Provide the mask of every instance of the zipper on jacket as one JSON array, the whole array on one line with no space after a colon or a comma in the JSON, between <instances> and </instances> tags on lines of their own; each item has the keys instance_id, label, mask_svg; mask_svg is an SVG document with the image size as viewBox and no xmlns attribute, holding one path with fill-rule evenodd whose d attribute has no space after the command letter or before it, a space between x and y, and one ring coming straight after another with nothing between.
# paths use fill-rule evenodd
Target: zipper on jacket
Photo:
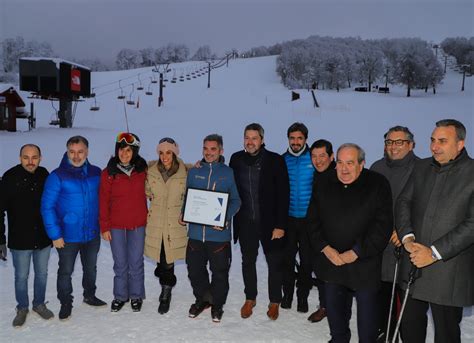
<instances>
[{"instance_id":1,"label":"zipper on jacket","mask_svg":"<svg viewBox=\"0 0 474 343\"><path fill-rule=\"evenodd\" d=\"M249 173L249 190L251 202L252 208L252 219L255 220L255 209L253 195L251 179L251 168L250 166L248 167Z\"/></svg>"},{"instance_id":2,"label":"zipper on jacket","mask_svg":"<svg viewBox=\"0 0 474 343\"><path fill-rule=\"evenodd\" d=\"M209 164L210 169L208 177L208 181L207 190L211 189L210 188L210 184L212 173L212 163ZM202 241L205 242L205 225L203 225L203 237Z\"/></svg>"}]
</instances>

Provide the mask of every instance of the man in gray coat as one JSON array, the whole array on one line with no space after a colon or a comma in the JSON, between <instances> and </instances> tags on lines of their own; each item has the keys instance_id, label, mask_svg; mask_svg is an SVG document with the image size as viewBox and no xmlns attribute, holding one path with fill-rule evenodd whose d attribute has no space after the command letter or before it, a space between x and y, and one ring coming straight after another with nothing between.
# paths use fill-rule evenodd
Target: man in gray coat
<instances>
[{"instance_id":1,"label":"man in gray coat","mask_svg":"<svg viewBox=\"0 0 474 343\"><path fill-rule=\"evenodd\" d=\"M374 163L370 169L384 175L388 180L391 187L393 204L395 205L397 199L413 170L415 161L419 159L413 152L415 145L413 133L407 127L401 126L394 126L387 131L384 135L384 157ZM391 237L390 242L385 249L383 254L381 279L382 283L378 293L379 299L378 303L379 309L378 341L385 342L387 327L389 316L396 259L396 255L395 248L402 246L394 228ZM396 298L393 303L389 337L392 337L396 325L397 317L397 313Z\"/></svg>"},{"instance_id":2,"label":"man in gray coat","mask_svg":"<svg viewBox=\"0 0 474 343\"><path fill-rule=\"evenodd\" d=\"M434 322L435 342L461 342L460 323L462 319L463 306L474 306L474 274L473 270L474 254L474 162L468 155L464 146L466 134L466 130L463 124L456 120L446 119L437 122L431 137L431 146L432 158L424 159L416 162L413 172L397 201L396 216L396 225L412 264L420 269L420 275L411 287L401 325L402 342L426 342L427 311L430 306ZM402 265L402 288L406 286L406 281L410 264L407 258Z\"/></svg>"}]
</instances>

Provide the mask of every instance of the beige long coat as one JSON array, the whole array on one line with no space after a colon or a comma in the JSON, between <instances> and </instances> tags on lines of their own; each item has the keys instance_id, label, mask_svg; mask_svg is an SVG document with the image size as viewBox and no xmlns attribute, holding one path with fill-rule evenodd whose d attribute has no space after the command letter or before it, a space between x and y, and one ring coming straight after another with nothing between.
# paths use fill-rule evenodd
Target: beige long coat
<instances>
[{"instance_id":1,"label":"beige long coat","mask_svg":"<svg viewBox=\"0 0 474 343\"><path fill-rule=\"evenodd\" d=\"M146 183L146 193L151 202L148 214L146 230L144 253L148 257L157 261L160 261L160 256L162 241L164 238L164 245L167 263L172 263L176 260L185 258L187 242L187 235L186 226L181 226L178 222L185 194L187 173L186 166L179 158L179 168L177 172L168 179L165 183L161 174L158 169L157 161L153 161L149 163L148 172Z\"/></svg>"}]
</instances>

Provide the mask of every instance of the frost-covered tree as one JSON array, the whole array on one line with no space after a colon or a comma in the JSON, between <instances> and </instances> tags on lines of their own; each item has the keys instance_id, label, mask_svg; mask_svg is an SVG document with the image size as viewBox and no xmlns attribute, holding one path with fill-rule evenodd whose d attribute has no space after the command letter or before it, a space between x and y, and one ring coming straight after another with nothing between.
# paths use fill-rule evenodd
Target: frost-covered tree
<instances>
[{"instance_id":1,"label":"frost-covered tree","mask_svg":"<svg viewBox=\"0 0 474 343\"><path fill-rule=\"evenodd\" d=\"M426 86L427 74L426 64L433 54L427 43L419 39L405 39L398 42L399 46L398 55L396 59L394 75L396 82L403 84L407 87L407 97L410 97L412 88L419 87L423 88Z\"/></svg>"},{"instance_id":2,"label":"frost-covered tree","mask_svg":"<svg viewBox=\"0 0 474 343\"><path fill-rule=\"evenodd\" d=\"M155 65L155 49L154 49L150 47L139 50L139 51L141 58L141 65L145 67L147 67Z\"/></svg>"},{"instance_id":3,"label":"frost-covered tree","mask_svg":"<svg viewBox=\"0 0 474 343\"><path fill-rule=\"evenodd\" d=\"M424 60L425 68L424 73L424 77L422 81L426 92L431 85L433 90L433 94L436 94L436 86L441 82L444 77L444 72L442 66L434 54L428 54L428 52Z\"/></svg>"},{"instance_id":4,"label":"frost-covered tree","mask_svg":"<svg viewBox=\"0 0 474 343\"><path fill-rule=\"evenodd\" d=\"M371 91L372 85L383 73L383 61L384 57L382 52L379 46L374 42L360 42L357 53L358 75L359 73L360 80L368 85L368 90Z\"/></svg>"},{"instance_id":5,"label":"frost-covered tree","mask_svg":"<svg viewBox=\"0 0 474 343\"><path fill-rule=\"evenodd\" d=\"M17 36L19 37L5 39L1 44L3 60L3 69L5 73L12 72L18 72L19 59L23 57L50 57L54 56L53 50L50 44L46 42L38 42L33 40L26 43L22 36Z\"/></svg>"},{"instance_id":6,"label":"frost-covered tree","mask_svg":"<svg viewBox=\"0 0 474 343\"><path fill-rule=\"evenodd\" d=\"M474 71L474 37L467 38L461 37L454 38L447 38L440 44L445 53L452 56L456 58L457 65L468 65L471 73Z\"/></svg>"},{"instance_id":7,"label":"frost-covered tree","mask_svg":"<svg viewBox=\"0 0 474 343\"><path fill-rule=\"evenodd\" d=\"M345 81L345 76L344 72L343 67L344 60L342 55L337 53L330 56L326 59L325 64L326 82L329 89L335 89L339 90L341 86Z\"/></svg>"},{"instance_id":8,"label":"frost-covered tree","mask_svg":"<svg viewBox=\"0 0 474 343\"><path fill-rule=\"evenodd\" d=\"M204 45L199 47L191 59L191 60L198 61L205 61L210 59L213 57L210 46L208 45Z\"/></svg>"},{"instance_id":9,"label":"frost-covered tree","mask_svg":"<svg viewBox=\"0 0 474 343\"><path fill-rule=\"evenodd\" d=\"M305 65L308 65L310 60L310 56L309 52L307 48L303 46L294 46L294 47L286 49L280 55L277 60L277 73L281 76L282 80L285 85L291 88L303 88L308 87L308 84L305 84L303 75L308 72ZM306 82L310 82L307 79Z\"/></svg>"},{"instance_id":10,"label":"frost-covered tree","mask_svg":"<svg viewBox=\"0 0 474 343\"><path fill-rule=\"evenodd\" d=\"M2 43L3 67L5 73L16 71L18 70L18 62L19 58L24 57L25 43L23 37L19 37L5 39Z\"/></svg>"},{"instance_id":11,"label":"frost-covered tree","mask_svg":"<svg viewBox=\"0 0 474 343\"><path fill-rule=\"evenodd\" d=\"M165 46L158 48L155 52L155 63L173 63L182 62L187 60L189 56L189 49L185 44L181 44L170 43Z\"/></svg>"},{"instance_id":12,"label":"frost-covered tree","mask_svg":"<svg viewBox=\"0 0 474 343\"><path fill-rule=\"evenodd\" d=\"M124 70L136 68L140 67L141 63L142 63L140 54L138 51L130 49L125 48L125 49L120 50L116 58L116 65L119 70Z\"/></svg>"},{"instance_id":13,"label":"frost-covered tree","mask_svg":"<svg viewBox=\"0 0 474 343\"><path fill-rule=\"evenodd\" d=\"M71 61L87 67L91 69L91 71L107 71L111 70L111 66L108 65L98 58L86 58L84 59L70 58Z\"/></svg>"}]
</instances>

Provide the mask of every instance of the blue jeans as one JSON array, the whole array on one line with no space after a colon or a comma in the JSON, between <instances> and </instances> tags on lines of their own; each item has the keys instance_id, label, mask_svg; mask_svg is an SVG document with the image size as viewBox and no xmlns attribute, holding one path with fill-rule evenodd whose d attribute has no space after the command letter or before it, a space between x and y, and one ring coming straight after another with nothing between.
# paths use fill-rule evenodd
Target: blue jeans
<instances>
[{"instance_id":1,"label":"blue jeans","mask_svg":"<svg viewBox=\"0 0 474 343\"><path fill-rule=\"evenodd\" d=\"M97 257L100 247L100 236L85 243L65 243L65 247L57 250L59 257L58 265L59 265L57 281L57 286L58 298L61 304L72 304L73 299L72 292L72 275L75 263L78 253L80 254L83 272L82 285L84 290L83 293L84 298L90 298L95 296L96 289L97 263Z\"/></svg>"},{"instance_id":2,"label":"blue jeans","mask_svg":"<svg viewBox=\"0 0 474 343\"><path fill-rule=\"evenodd\" d=\"M28 250L20 250L10 249L12 256L15 275L15 295L18 309L29 309L28 285L28 281L31 259L33 260L34 274L34 290L33 307L44 304L47 281L48 265L50 255L51 247L49 246L42 249Z\"/></svg>"},{"instance_id":3,"label":"blue jeans","mask_svg":"<svg viewBox=\"0 0 474 343\"><path fill-rule=\"evenodd\" d=\"M113 269L115 274L114 279L114 287L113 289L114 299L125 301L129 299L145 299L144 276L144 259L143 255L144 251L145 229L144 226L133 230L117 229L110 230L112 238L110 242L114 263Z\"/></svg>"}]
</instances>

